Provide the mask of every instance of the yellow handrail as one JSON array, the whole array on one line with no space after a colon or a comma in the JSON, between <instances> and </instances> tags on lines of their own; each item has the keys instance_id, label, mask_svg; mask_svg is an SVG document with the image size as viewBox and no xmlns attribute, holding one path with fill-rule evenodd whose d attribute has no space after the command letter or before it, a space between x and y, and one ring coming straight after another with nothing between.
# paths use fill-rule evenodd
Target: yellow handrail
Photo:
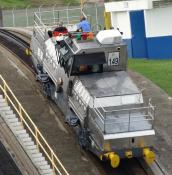
<instances>
[{"instance_id":1,"label":"yellow handrail","mask_svg":"<svg viewBox=\"0 0 172 175\"><path fill-rule=\"evenodd\" d=\"M50 146L45 139L37 127L23 107L14 94L2 76L1 74L0 77L0 89L2 90L5 100L11 104L14 109L17 113L24 127L25 125L30 132L35 140L37 147L43 151L49 161L54 172L54 174L58 173L60 175L69 175L69 174ZM48 150L45 149L45 145L46 146ZM26 119L29 121L28 123L26 120ZM10 95L7 94L9 93ZM34 129L31 128L33 127ZM13 97L13 101L12 99Z\"/></svg>"}]
</instances>

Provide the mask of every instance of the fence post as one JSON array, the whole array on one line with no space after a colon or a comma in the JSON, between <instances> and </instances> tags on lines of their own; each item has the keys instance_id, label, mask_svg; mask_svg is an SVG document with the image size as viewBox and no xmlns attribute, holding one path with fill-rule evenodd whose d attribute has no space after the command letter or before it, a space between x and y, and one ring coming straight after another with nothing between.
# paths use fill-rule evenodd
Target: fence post
<instances>
[{"instance_id":1,"label":"fence post","mask_svg":"<svg viewBox=\"0 0 172 175\"><path fill-rule=\"evenodd\" d=\"M84 0L82 0L80 1L81 13L82 13L84 6Z\"/></svg>"},{"instance_id":2,"label":"fence post","mask_svg":"<svg viewBox=\"0 0 172 175\"><path fill-rule=\"evenodd\" d=\"M14 13L14 9L13 7L12 13L13 25L14 28L15 26L15 17Z\"/></svg>"},{"instance_id":3,"label":"fence post","mask_svg":"<svg viewBox=\"0 0 172 175\"><path fill-rule=\"evenodd\" d=\"M26 26L27 28L29 24L28 19L28 5L26 8Z\"/></svg>"},{"instance_id":4,"label":"fence post","mask_svg":"<svg viewBox=\"0 0 172 175\"><path fill-rule=\"evenodd\" d=\"M95 5L96 15L96 20L97 32L98 30L98 23L99 25L98 20L98 13L97 9L98 11L97 7L98 9L97 4L95 1Z\"/></svg>"},{"instance_id":5,"label":"fence post","mask_svg":"<svg viewBox=\"0 0 172 175\"><path fill-rule=\"evenodd\" d=\"M55 18L55 8L57 4L56 3L53 7L53 12L54 24L56 23Z\"/></svg>"},{"instance_id":6,"label":"fence post","mask_svg":"<svg viewBox=\"0 0 172 175\"><path fill-rule=\"evenodd\" d=\"M40 7L39 5L39 13L40 17L39 15L40 19L41 20L42 20L41 17L42 19L41 13L41 9L43 5L43 3Z\"/></svg>"},{"instance_id":7,"label":"fence post","mask_svg":"<svg viewBox=\"0 0 172 175\"><path fill-rule=\"evenodd\" d=\"M70 5L67 5L66 13L67 21L68 26L69 24L69 13L68 6Z\"/></svg>"},{"instance_id":8,"label":"fence post","mask_svg":"<svg viewBox=\"0 0 172 175\"><path fill-rule=\"evenodd\" d=\"M0 6L0 27L3 27L3 13L1 12L3 12Z\"/></svg>"}]
</instances>

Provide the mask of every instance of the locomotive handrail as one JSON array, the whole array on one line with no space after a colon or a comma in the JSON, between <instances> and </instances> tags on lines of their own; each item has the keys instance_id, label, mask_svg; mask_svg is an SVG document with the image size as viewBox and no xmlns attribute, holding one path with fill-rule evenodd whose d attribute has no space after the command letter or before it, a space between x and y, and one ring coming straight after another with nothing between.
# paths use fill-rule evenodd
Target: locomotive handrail
<instances>
[{"instance_id":1,"label":"locomotive handrail","mask_svg":"<svg viewBox=\"0 0 172 175\"><path fill-rule=\"evenodd\" d=\"M145 107L131 108L121 109L117 110L113 110L109 111L105 110L104 112L108 113L115 112L127 111L132 110L145 109L147 109L152 108L153 110L152 106L145 106Z\"/></svg>"},{"instance_id":2,"label":"locomotive handrail","mask_svg":"<svg viewBox=\"0 0 172 175\"><path fill-rule=\"evenodd\" d=\"M109 111L105 109L106 108L102 106L100 102L97 101L97 102L102 109L104 113L105 112L108 113L108 112L112 112L125 111L132 109L132 110L136 109L134 110L140 109L153 108L151 109L155 110L155 106L153 106L151 102L150 103L150 99L148 105L148 106L141 107L137 108L128 108L124 109L114 110ZM97 99L99 98L94 97L94 98L94 102L96 98ZM132 95L134 94L129 94Z\"/></svg>"},{"instance_id":3,"label":"locomotive handrail","mask_svg":"<svg viewBox=\"0 0 172 175\"><path fill-rule=\"evenodd\" d=\"M146 107L131 108L123 109L122 109L107 111L108 110L103 110L104 113L111 113L115 112L130 111L137 110L148 109L152 109L153 113L155 110L155 106L150 105ZM151 111L148 111L150 115L148 116L151 116L152 120L154 120L154 115L151 115L153 114L149 112ZM103 115L102 114L98 108L99 107L94 107L94 110L95 108L98 112L99 110L99 114L100 112L102 117ZM103 109L102 107L101 109Z\"/></svg>"},{"instance_id":4,"label":"locomotive handrail","mask_svg":"<svg viewBox=\"0 0 172 175\"><path fill-rule=\"evenodd\" d=\"M113 127L117 126L119 124L123 124L128 123L128 129L126 130L125 126L122 130L118 129L117 130L115 133L129 132L131 131L130 126L131 128L131 122L132 124L134 123L147 121L151 122L150 125L148 125L142 128L136 129L137 130L146 130L152 128L153 128L153 124L155 113L155 106L152 105L150 101L149 100L148 106L141 107L129 108L113 110L107 110L99 103L97 106L98 101L96 101L96 107L94 101L96 98L95 96L93 99L93 104L92 111L94 112L99 122L98 121L97 125L100 125L99 121L100 122L101 122L101 125L99 128L103 133L107 133L105 129L109 127L107 126L114 124L118 124L113 126ZM134 111L138 113L137 115L133 115L134 113ZM122 115L122 113L124 113L127 115ZM117 113L118 117L115 116ZM143 111L144 111L144 113L140 112ZM101 126L104 127L102 129ZM95 122L97 122L96 119ZM112 117L109 117L110 116Z\"/></svg>"},{"instance_id":5,"label":"locomotive handrail","mask_svg":"<svg viewBox=\"0 0 172 175\"><path fill-rule=\"evenodd\" d=\"M9 102L14 109L17 113L21 122L27 129L32 135L35 140L37 147L40 150L42 150L48 160L49 161L55 175L57 173L60 175L69 175L69 174L65 168L48 143L38 128L32 120L21 104L8 85L2 76L1 74L0 76L0 88L2 91L6 102ZM46 149L45 147L46 145Z\"/></svg>"}]
</instances>

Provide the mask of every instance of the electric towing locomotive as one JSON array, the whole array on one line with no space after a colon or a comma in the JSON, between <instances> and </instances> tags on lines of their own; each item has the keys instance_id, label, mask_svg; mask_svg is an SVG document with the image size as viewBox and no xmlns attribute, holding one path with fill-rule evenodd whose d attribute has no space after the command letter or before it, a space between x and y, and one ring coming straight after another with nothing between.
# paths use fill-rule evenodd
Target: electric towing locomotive
<instances>
[{"instance_id":1,"label":"electric towing locomotive","mask_svg":"<svg viewBox=\"0 0 172 175\"><path fill-rule=\"evenodd\" d=\"M149 164L154 160L155 155L152 149L152 138L155 134L153 126L154 117L155 113L155 109L151 102L145 103L143 99L142 92L138 89L129 76L127 72L127 47L123 42L119 30L104 30L100 31L96 34L91 33L79 33L73 32L60 36L54 35L50 39L47 33L51 29L51 25L45 25L38 14L35 14L35 24L31 43L32 59L37 71L37 78L42 84L45 95L52 98L57 104L64 114L66 123L67 123L76 130L76 134L80 145L84 148L91 151L102 160L109 160L112 167L118 167L121 158L144 157ZM71 26L67 30L71 30Z\"/></svg>"}]
</instances>

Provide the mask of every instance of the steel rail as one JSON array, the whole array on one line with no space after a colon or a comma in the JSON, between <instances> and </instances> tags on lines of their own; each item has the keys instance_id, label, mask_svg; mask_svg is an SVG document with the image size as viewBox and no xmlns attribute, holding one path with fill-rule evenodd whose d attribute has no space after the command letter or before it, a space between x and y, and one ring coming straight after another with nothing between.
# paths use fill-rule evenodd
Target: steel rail
<instances>
[{"instance_id":1,"label":"steel rail","mask_svg":"<svg viewBox=\"0 0 172 175\"><path fill-rule=\"evenodd\" d=\"M162 165L162 163L161 165L158 159L154 159L156 160L150 165L149 166L143 158L137 158L137 160L140 165L145 171L147 175L169 175L169 174Z\"/></svg>"},{"instance_id":2,"label":"steel rail","mask_svg":"<svg viewBox=\"0 0 172 175\"><path fill-rule=\"evenodd\" d=\"M16 41L15 40L15 35L10 33L9 31L5 31L1 29L0 30L0 45L7 50L13 55L21 61L23 65L24 64L33 74L35 74L35 70L32 63L29 58L31 57L27 55L26 56L25 51L26 47L24 47L21 43L23 43L23 40L18 37L18 40ZM22 47L19 48L21 49L18 49L19 46L15 43L15 44L10 41L7 41L7 38L11 39L10 38L11 35L13 39L13 40L19 44L20 46L22 45ZM31 44L24 41L26 45L26 42L28 47ZM23 34L22 34L23 36L25 35ZM20 42L20 45L19 43Z\"/></svg>"}]
</instances>

